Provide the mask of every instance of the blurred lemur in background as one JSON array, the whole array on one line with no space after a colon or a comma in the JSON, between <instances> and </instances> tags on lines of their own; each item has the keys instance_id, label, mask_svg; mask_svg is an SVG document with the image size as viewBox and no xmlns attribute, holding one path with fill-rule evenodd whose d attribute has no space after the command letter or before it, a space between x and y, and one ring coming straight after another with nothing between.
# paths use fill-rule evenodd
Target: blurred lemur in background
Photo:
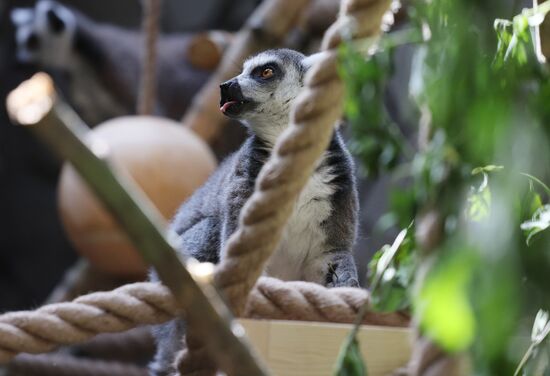
<instances>
[{"instance_id":1,"label":"blurred lemur in background","mask_svg":"<svg viewBox=\"0 0 550 376\"><path fill-rule=\"evenodd\" d=\"M78 12L54 1L42 0L37 2L35 8L17 8L12 11L11 18L16 27L17 58L19 62L35 64L44 69L67 76L68 83L67 98L86 122L92 126L113 117L135 113L135 109L140 73L140 62L142 58L143 44L140 32L127 30L114 26L97 23ZM193 34L179 34L170 36L160 36L158 44L158 96L156 113L175 119L181 118L196 93L208 78L211 72L195 68L186 59L186 49Z\"/></svg>"},{"instance_id":2,"label":"blurred lemur in background","mask_svg":"<svg viewBox=\"0 0 550 376\"><path fill-rule=\"evenodd\" d=\"M270 154L276 140L288 125L291 105L303 86L304 75L315 59L315 54L309 57L292 50L283 49L266 51L246 61L241 74L221 85L221 110L224 114L245 124L249 131L249 137L238 151L229 157L200 189L182 205L172 223L172 230L179 235L179 252L203 262L217 263L224 258L224 246L231 234L236 230L241 209L253 192L257 175ZM264 274L284 280L300 280L313 282L328 286L359 286L352 248L356 237L358 205L353 162L336 128L330 144L295 204L293 212L286 226L280 243L267 263ZM174 356L181 349L184 332L184 323L179 319L158 327L155 331L158 347L156 357L150 368L152 375L170 375L174 370ZM152 279L158 280L153 272Z\"/></svg>"}]
</instances>

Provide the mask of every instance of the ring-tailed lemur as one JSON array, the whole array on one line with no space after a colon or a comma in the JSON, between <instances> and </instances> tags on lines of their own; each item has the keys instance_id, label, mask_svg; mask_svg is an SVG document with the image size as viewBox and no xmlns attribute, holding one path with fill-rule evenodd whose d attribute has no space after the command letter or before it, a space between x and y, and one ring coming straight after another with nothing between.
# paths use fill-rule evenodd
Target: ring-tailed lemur
<instances>
[{"instance_id":1,"label":"ring-tailed lemur","mask_svg":"<svg viewBox=\"0 0 550 376\"><path fill-rule=\"evenodd\" d=\"M95 125L110 118L134 113L137 95L143 47L141 33L114 26L97 23L75 10L51 0L39 0L34 8L15 8L11 14L12 21L16 27L17 58L19 62L37 65L41 68L67 75L69 83L68 98L86 122L91 125ZM156 113L176 119L181 117L191 102L192 98L209 77L210 72L194 68L187 60L186 51L192 34L179 34L171 36L160 35L158 43L158 100Z\"/></svg>"},{"instance_id":2,"label":"ring-tailed lemur","mask_svg":"<svg viewBox=\"0 0 550 376\"><path fill-rule=\"evenodd\" d=\"M304 75L316 56L306 57L298 52L286 49L266 51L247 60L242 73L221 85L221 110L225 115L239 120L249 128L250 135L241 148L227 159L202 187L183 204L173 221L172 228L180 239L180 252L204 262L218 263L223 257L224 244L237 227L239 214L244 204L253 192L256 178L278 137L287 126L292 102L303 86ZM265 274L285 280L301 280L314 282L328 286L358 286L357 273L352 251L356 233L358 204L352 160L337 129L335 129L330 145L319 162L315 171L299 196L280 243L267 263ZM182 322L178 320L162 326L156 332L158 351L151 368L152 375L168 375L173 369L174 354L181 348L184 331Z\"/></svg>"}]
</instances>

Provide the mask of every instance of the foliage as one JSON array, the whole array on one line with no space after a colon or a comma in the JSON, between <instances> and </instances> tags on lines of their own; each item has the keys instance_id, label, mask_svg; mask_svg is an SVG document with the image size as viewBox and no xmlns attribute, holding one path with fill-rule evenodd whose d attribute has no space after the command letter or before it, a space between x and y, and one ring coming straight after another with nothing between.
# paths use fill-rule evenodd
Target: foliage
<instances>
[{"instance_id":1,"label":"foliage","mask_svg":"<svg viewBox=\"0 0 550 376\"><path fill-rule=\"evenodd\" d=\"M489 188L489 172L501 170L504 166L498 166L490 165L483 167L478 167L472 170L472 175L482 175L483 180L477 188L473 186L470 187L470 192L467 199L467 204L466 215L473 221L480 221L488 217L491 205L491 192Z\"/></svg>"},{"instance_id":2,"label":"foliage","mask_svg":"<svg viewBox=\"0 0 550 376\"><path fill-rule=\"evenodd\" d=\"M436 242L428 242L412 227L400 234L392 246L386 245L376 254L369 266L373 309L392 311L411 307L423 332L449 351L469 351L476 375L512 374L516 368L533 375L550 362L548 340L542 340L531 346L524 359L520 359L524 351L513 338L526 332L522 324L539 308L550 311L550 293L547 276L550 265L550 163L550 75L541 52L538 28L550 10L550 1L525 10L510 20L502 19L511 12L502 1L415 0L408 7L411 28L425 38L415 46L409 89L417 109L416 129L401 131L385 107L385 89L392 74L393 45L381 41L378 55L370 59L350 45L341 50L342 76L347 87L346 111L353 134L352 150L360 159L369 177L388 173L399 186L390 195L390 213L384 216L400 226L405 226L426 211L436 211L440 220L429 232L438 234ZM407 134L415 134L420 141L414 146ZM540 313L535 327L540 328L543 320ZM418 273L417 261L425 267Z\"/></svg>"},{"instance_id":3,"label":"foliage","mask_svg":"<svg viewBox=\"0 0 550 376\"><path fill-rule=\"evenodd\" d=\"M469 302L468 291L470 287L473 256L469 250L454 250L454 254L441 262L424 285L419 295L416 308L419 317L421 317L420 326L427 334L441 344L443 348L450 352L454 352L466 349L474 340L476 323L473 310ZM466 253L466 258L460 252Z\"/></svg>"},{"instance_id":4,"label":"foliage","mask_svg":"<svg viewBox=\"0 0 550 376\"><path fill-rule=\"evenodd\" d=\"M333 374L336 376L367 376L368 374L359 348L359 344L355 336L348 337L347 343L342 348L338 356Z\"/></svg>"},{"instance_id":5,"label":"foliage","mask_svg":"<svg viewBox=\"0 0 550 376\"><path fill-rule=\"evenodd\" d=\"M350 144L351 151L361 159L363 172L367 175L377 175L382 171L396 165L403 140L398 128L393 122L387 112L384 105L384 88L387 82L387 78L390 73L384 69L388 65L392 55L388 53L380 53L367 60L358 52L353 49L351 45L344 44L339 51L343 61L340 67L340 75L345 83L346 91L345 112L354 133L354 138Z\"/></svg>"},{"instance_id":6,"label":"foliage","mask_svg":"<svg viewBox=\"0 0 550 376\"><path fill-rule=\"evenodd\" d=\"M369 282L371 293L371 300L372 308L378 311L385 312L392 312L405 309L410 308L410 297L408 288L411 284L415 269L415 264L414 241L411 230L412 226L399 233L392 245L385 245L378 251L374 255L368 266L369 272Z\"/></svg>"},{"instance_id":7,"label":"foliage","mask_svg":"<svg viewBox=\"0 0 550 376\"><path fill-rule=\"evenodd\" d=\"M547 2L535 8L531 9L525 9L511 21L503 19L495 19L494 26L498 39L498 44L495 59L495 63L498 68L503 67L507 60L511 59L515 60L518 65L523 65L528 63L529 59L528 55L535 54L537 59L543 63L545 59L541 56L541 52L537 45L532 46L532 41L530 32L532 28L538 28L542 23L546 15L550 10L550 3Z\"/></svg>"},{"instance_id":8,"label":"foliage","mask_svg":"<svg viewBox=\"0 0 550 376\"><path fill-rule=\"evenodd\" d=\"M533 237L537 234L549 228L550 228L550 205L545 205L539 207L535 212L532 219L524 222L521 225L521 229L525 231L527 237L526 242L529 246Z\"/></svg>"},{"instance_id":9,"label":"foliage","mask_svg":"<svg viewBox=\"0 0 550 376\"><path fill-rule=\"evenodd\" d=\"M534 321L531 336L531 344L526 352L514 374L516 376L523 370L522 374L526 376L528 375L541 374L542 372L540 365L542 364L542 367L547 368L548 364L550 361L550 354L544 352L542 348L545 343L548 344L548 335L550 332L550 322L549 313L543 310L539 310Z\"/></svg>"},{"instance_id":10,"label":"foliage","mask_svg":"<svg viewBox=\"0 0 550 376\"><path fill-rule=\"evenodd\" d=\"M410 234L411 225L399 233L391 246L385 245L375 256L369 265L371 277L371 298L362 308L357 318L353 329L344 342L340 350L335 366L334 375L339 376L347 375L352 376L366 375L367 371L360 353L359 346L356 335L364 316L369 308L384 312L400 310L408 307L410 303L407 290L407 286L410 282L413 273L414 257L412 253L413 245Z\"/></svg>"}]
</instances>

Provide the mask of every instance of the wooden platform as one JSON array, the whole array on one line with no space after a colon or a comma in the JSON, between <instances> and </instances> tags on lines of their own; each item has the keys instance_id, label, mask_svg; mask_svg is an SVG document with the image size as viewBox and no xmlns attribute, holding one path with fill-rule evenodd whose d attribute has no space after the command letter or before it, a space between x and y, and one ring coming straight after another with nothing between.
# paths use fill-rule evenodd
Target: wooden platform
<instances>
[{"instance_id":1,"label":"wooden platform","mask_svg":"<svg viewBox=\"0 0 550 376\"><path fill-rule=\"evenodd\" d=\"M240 321L244 326L250 339L276 376L317 376L332 375L333 367L342 342L351 329L352 325L310 322L259 320L252 320L244 319ZM374 326L363 326L360 330L358 337L363 355L367 365L369 376L379 376L391 374L395 369L405 365L409 359L411 351L410 329L404 328L393 328Z\"/></svg>"}]
</instances>

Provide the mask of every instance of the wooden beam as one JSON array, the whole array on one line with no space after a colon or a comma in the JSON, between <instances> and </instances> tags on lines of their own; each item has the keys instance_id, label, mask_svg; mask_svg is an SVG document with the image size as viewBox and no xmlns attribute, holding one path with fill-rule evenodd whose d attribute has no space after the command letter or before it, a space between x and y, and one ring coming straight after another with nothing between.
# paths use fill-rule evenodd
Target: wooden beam
<instances>
[{"instance_id":1,"label":"wooden beam","mask_svg":"<svg viewBox=\"0 0 550 376\"><path fill-rule=\"evenodd\" d=\"M325 376L333 375L333 368L341 346L346 337L354 325L312 322L263 320L239 319L244 327L250 340L275 375L294 376ZM376 326L361 326L358 332L357 338L360 344L360 348L367 367L369 376L384 376L407 364L411 354L411 330L407 328L396 328Z\"/></svg>"}]
</instances>

